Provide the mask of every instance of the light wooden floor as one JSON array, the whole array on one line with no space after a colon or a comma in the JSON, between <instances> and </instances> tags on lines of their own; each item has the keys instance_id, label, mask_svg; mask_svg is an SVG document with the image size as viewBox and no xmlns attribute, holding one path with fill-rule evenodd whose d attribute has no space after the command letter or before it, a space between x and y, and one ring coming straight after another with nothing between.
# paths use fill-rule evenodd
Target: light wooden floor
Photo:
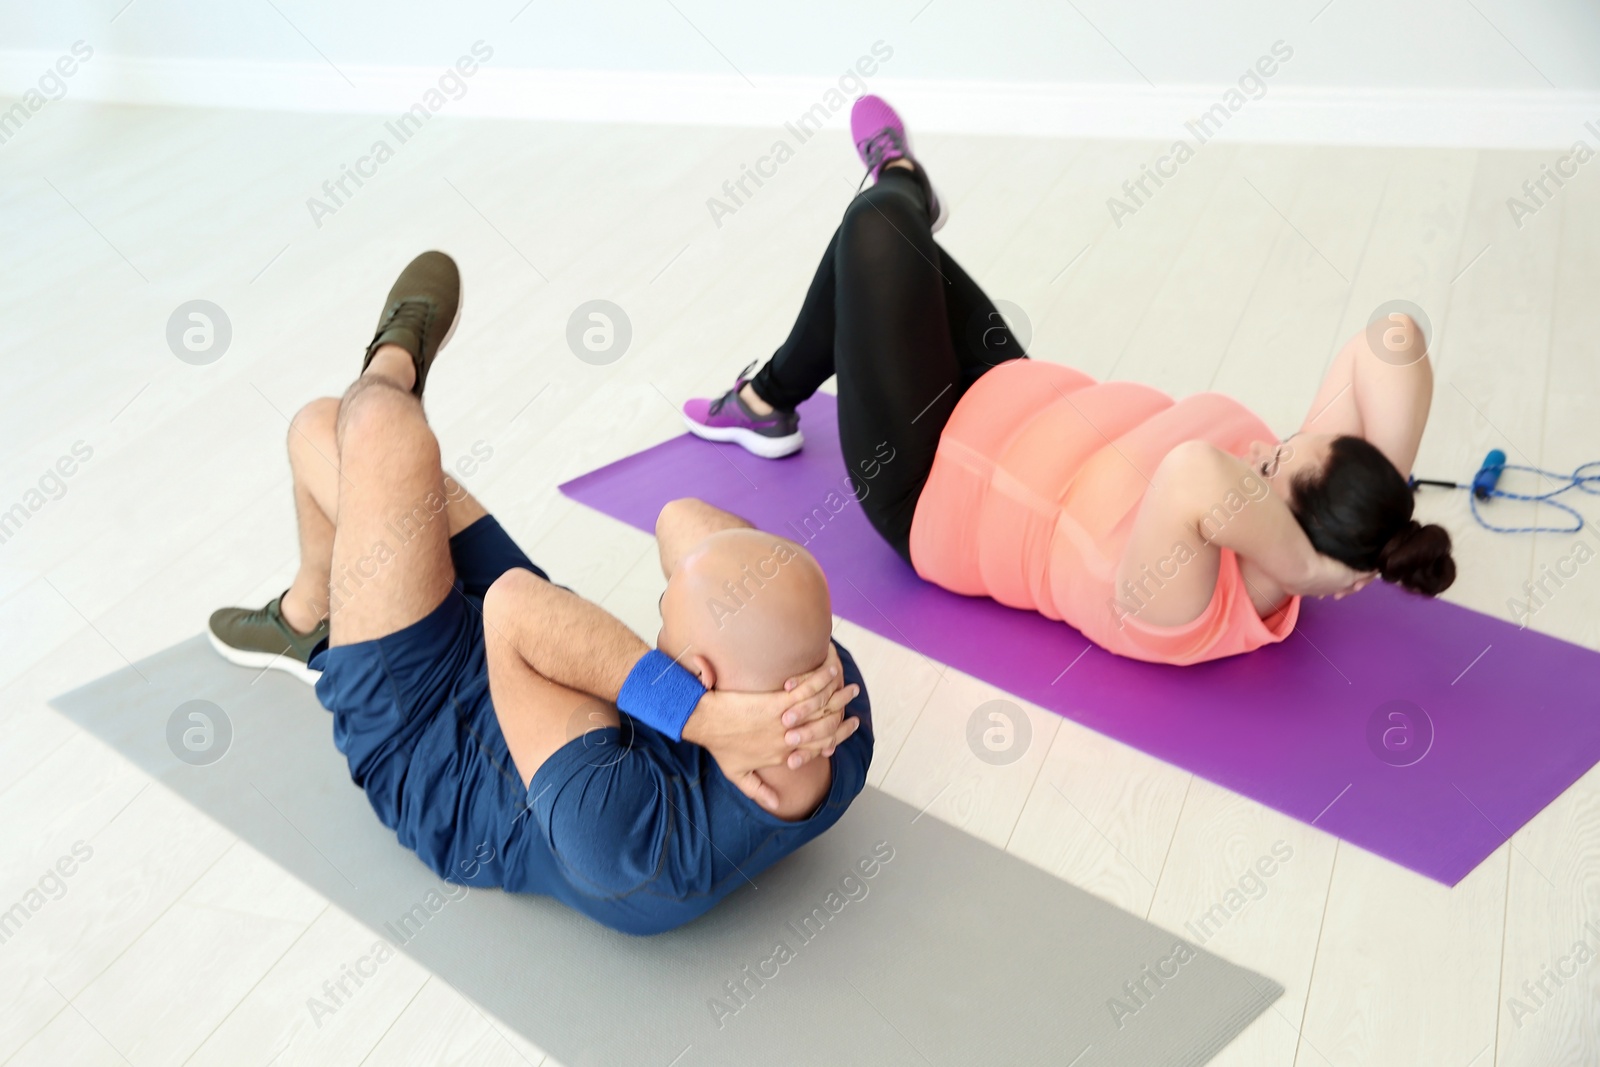
<instances>
[{"instance_id":1,"label":"light wooden floor","mask_svg":"<svg viewBox=\"0 0 1600 1067\"><path fill-rule=\"evenodd\" d=\"M395 960L319 1029L304 1001L372 942L366 930L46 707L46 698L196 633L213 606L263 601L285 586L295 554L283 448L286 417L304 400L344 388L390 280L411 253L437 245L459 258L468 287L466 322L430 381L429 409L449 460L487 446L493 457L467 482L550 572L651 634L659 584L647 538L560 498L558 482L679 432L675 401L718 388L778 344L859 171L842 134L816 137L718 228L705 203L771 144L771 132L453 121L432 123L318 229L304 203L384 131L372 119L52 105L0 150L1 511L81 440L93 455L0 551L0 910L19 900L80 840L93 855L0 951L0 1061L17 1064L555 1063L410 960ZM1488 447L1556 469L1600 456L1600 182L1586 170L1518 230L1504 203L1548 159L1536 153L1208 145L1135 216L1113 227L1104 201L1153 154L1155 145L924 136L918 144L955 215L940 239L993 294L1025 309L1036 355L1186 393L1211 387L1238 395L1284 432L1298 423L1328 358L1383 299L1417 300L1432 318L1439 381L1419 472L1468 476ZM843 622L839 628L871 681L880 736L871 781L898 797L1174 931L1200 917L1281 841L1293 856L1208 946L1283 983L1289 992L1214 1062L1227 1065L1504 1067L1600 1064L1600 961L1587 964L1530 1017L1514 1019L1510 1001L1600 923L1600 770L1590 774L1451 890L1032 706L1032 751L1006 768L979 763L963 741L967 715L1000 692ZM1572 551L1573 536L1499 536L1473 528L1457 496L1435 494L1423 508L1457 535L1462 576L1449 599L1504 618L1522 583ZM209 367L180 363L164 343L167 316L194 297L216 301L232 319L232 348ZM620 363L589 366L565 347L567 315L595 297L622 305L635 335ZM1586 565L1533 617L1533 627L1600 648L1600 563Z\"/></svg>"}]
</instances>

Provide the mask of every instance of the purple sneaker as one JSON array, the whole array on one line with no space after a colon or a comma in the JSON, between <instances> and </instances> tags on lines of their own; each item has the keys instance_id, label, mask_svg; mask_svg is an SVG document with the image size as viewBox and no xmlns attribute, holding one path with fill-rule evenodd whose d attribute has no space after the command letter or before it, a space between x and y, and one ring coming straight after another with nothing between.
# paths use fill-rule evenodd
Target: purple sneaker
<instances>
[{"instance_id":1,"label":"purple sneaker","mask_svg":"<svg viewBox=\"0 0 1600 1067\"><path fill-rule=\"evenodd\" d=\"M683 407L683 418L690 432L697 436L711 441L736 443L751 453L764 458L773 459L790 455L800 450L804 441L797 412L776 409L767 416L757 415L740 399L739 392L748 379L744 376L756 365L752 363L743 370L732 389L715 399L698 398L687 401Z\"/></svg>"},{"instance_id":2,"label":"purple sneaker","mask_svg":"<svg viewBox=\"0 0 1600 1067\"><path fill-rule=\"evenodd\" d=\"M868 170L867 177L875 181L880 178L884 167L895 160L908 159L915 165L913 173L924 190L929 206L932 233L940 230L947 219L947 212L926 174L923 166L913 155L903 121L886 101L874 94L857 98L852 109L850 130L860 158Z\"/></svg>"}]
</instances>

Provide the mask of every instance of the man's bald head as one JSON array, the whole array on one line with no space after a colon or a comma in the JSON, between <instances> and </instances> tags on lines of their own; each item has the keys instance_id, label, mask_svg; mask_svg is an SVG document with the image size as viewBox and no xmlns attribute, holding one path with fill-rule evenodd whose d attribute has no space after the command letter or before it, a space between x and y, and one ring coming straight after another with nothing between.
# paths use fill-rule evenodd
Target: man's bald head
<instances>
[{"instance_id":1,"label":"man's bald head","mask_svg":"<svg viewBox=\"0 0 1600 1067\"><path fill-rule=\"evenodd\" d=\"M662 599L663 624L657 647L689 667L698 657L710 666L716 688L764 692L777 689L789 678L816 668L825 660L832 623L829 593L825 577L813 557L797 544L782 537L747 528L722 530L703 539L680 560Z\"/></svg>"}]
</instances>

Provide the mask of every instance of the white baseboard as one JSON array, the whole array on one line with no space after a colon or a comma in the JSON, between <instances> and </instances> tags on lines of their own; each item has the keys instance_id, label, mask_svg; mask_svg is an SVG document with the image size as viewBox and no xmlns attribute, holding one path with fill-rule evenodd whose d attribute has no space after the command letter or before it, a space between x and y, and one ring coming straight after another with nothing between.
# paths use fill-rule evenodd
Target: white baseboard
<instances>
[{"instance_id":1,"label":"white baseboard","mask_svg":"<svg viewBox=\"0 0 1600 1067\"><path fill-rule=\"evenodd\" d=\"M1586 121L1600 125L1600 93L1538 90L1312 88L1270 84L1264 98L1249 101L1224 123L1214 139L1274 143L1567 148L1578 138L1599 140L1583 128ZM557 70L498 67L491 60L465 81L465 93L439 107L438 114L538 120L781 127L822 101L836 81L827 77L759 77L753 86L737 75ZM123 57L98 52L66 81L66 99L107 103L397 115L421 101L447 68L344 66L341 74L325 64ZM933 81L880 75L866 79L871 90L890 97L918 131L1171 141L1185 134L1183 124L1219 102L1228 85L1149 88L1143 85ZM50 52L0 50L0 96L20 98L58 58ZM839 108L824 125L845 129L847 108Z\"/></svg>"}]
</instances>

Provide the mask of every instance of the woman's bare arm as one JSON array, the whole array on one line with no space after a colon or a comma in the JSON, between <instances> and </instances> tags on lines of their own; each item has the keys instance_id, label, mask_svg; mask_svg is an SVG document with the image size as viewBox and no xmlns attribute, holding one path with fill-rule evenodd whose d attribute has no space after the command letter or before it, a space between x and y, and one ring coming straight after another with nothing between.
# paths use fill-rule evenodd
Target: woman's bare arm
<instances>
[{"instance_id":1,"label":"woman's bare arm","mask_svg":"<svg viewBox=\"0 0 1600 1067\"><path fill-rule=\"evenodd\" d=\"M1250 561L1292 596L1296 594L1316 576L1318 555L1288 506L1272 492L1247 463L1203 441L1181 445L1182 491L1192 519L1194 535L1202 541L1230 550Z\"/></svg>"},{"instance_id":2,"label":"woman's bare arm","mask_svg":"<svg viewBox=\"0 0 1600 1067\"><path fill-rule=\"evenodd\" d=\"M1213 544L1234 551L1240 560L1253 564L1290 596L1323 596L1347 592L1363 575L1341 562L1316 551L1286 502L1272 492L1249 497L1245 505L1230 521L1214 527L1203 516L1196 529ZM1210 482L1202 482L1208 495L1214 497L1220 488L1260 482L1254 470L1244 461L1214 448L1216 469Z\"/></svg>"},{"instance_id":3,"label":"woman's bare arm","mask_svg":"<svg viewBox=\"0 0 1600 1067\"><path fill-rule=\"evenodd\" d=\"M1363 437L1382 452L1404 476L1411 473L1429 412L1433 388L1433 373L1424 335L1415 320L1398 313L1353 336L1331 364L1300 431Z\"/></svg>"},{"instance_id":4,"label":"woman's bare arm","mask_svg":"<svg viewBox=\"0 0 1600 1067\"><path fill-rule=\"evenodd\" d=\"M1214 592L1220 549L1230 549L1272 587L1256 581L1251 594L1259 611L1271 609L1285 595L1323 595L1341 590L1358 577L1351 569L1316 552L1291 511L1248 464L1205 441L1191 441L1174 448L1160 465L1140 507L1117 578L1125 609L1157 624L1180 624L1199 616Z\"/></svg>"}]
</instances>

